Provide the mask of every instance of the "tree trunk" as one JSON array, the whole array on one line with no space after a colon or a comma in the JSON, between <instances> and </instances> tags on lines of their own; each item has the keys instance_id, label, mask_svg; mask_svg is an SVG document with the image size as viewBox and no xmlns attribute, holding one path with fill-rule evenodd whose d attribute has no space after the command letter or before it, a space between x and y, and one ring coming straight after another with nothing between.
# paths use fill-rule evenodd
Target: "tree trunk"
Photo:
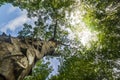
<instances>
[{"instance_id":1,"label":"tree trunk","mask_svg":"<svg viewBox=\"0 0 120 80\"><path fill-rule=\"evenodd\" d=\"M51 54L52 55L56 46L56 43L52 41L43 41L33 40L30 38L26 38L26 40L23 39L23 40L19 38L12 37L5 35L0 35L0 80L23 80L25 76L29 74L32 68L36 62L36 60L40 59L45 55Z\"/></svg>"}]
</instances>

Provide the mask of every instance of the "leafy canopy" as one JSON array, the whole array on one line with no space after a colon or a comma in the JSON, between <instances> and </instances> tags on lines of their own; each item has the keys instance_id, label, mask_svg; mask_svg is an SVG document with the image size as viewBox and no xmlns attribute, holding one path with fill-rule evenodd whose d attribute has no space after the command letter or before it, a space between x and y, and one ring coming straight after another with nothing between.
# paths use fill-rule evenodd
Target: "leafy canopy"
<instances>
[{"instance_id":1,"label":"leafy canopy","mask_svg":"<svg viewBox=\"0 0 120 80\"><path fill-rule=\"evenodd\" d=\"M101 80L105 79L110 80L119 79L119 73L115 72L114 69L119 69L119 64L116 64L116 62L119 58L120 54L120 49L119 51L120 45L120 17L120 1L118 0L80 0L80 2L81 2L79 6L75 7L76 3L77 0L8 0L1 0L0 3L3 4L6 2L11 3L15 6L19 6L22 9L26 9L28 12L28 17L32 18L33 17L37 17L37 21L35 23L36 27L34 29L34 35L41 38L45 40L47 40L54 36L54 31L56 35L55 39L59 40L65 43L69 43L72 44L73 45L66 46L59 47L59 52L64 54L61 59L64 61L62 62L61 60L61 64L59 70L59 74L55 76L52 77L51 80L68 80L68 79L72 80L76 79L77 80ZM66 36L69 34L64 30L60 28L65 25L65 28L69 28L72 26L68 24L65 17L66 11L70 12L73 9L78 7L82 7L81 8L85 13L83 16L83 20L89 29L93 30L98 31L98 41L96 42L91 42L91 46L92 45L90 49L88 49L82 46L82 45L76 48L76 45L81 44L81 43L74 40L70 41ZM31 28L26 28L30 25L28 25L22 29L24 30L19 33L25 33L21 35L25 36L29 34ZM57 26L56 32L55 30L55 26ZM39 72L39 68L36 72L36 73ZM72 46L75 44L75 47Z\"/></svg>"}]
</instances>

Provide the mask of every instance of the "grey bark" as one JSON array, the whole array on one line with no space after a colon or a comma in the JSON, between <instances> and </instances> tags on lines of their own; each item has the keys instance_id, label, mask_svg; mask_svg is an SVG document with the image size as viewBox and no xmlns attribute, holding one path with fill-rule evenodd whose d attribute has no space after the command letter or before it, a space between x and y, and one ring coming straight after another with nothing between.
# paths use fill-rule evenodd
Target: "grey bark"
<instances>
[{"instance_id":1,"label":"grey bark","mask_svg":"<svg viewBox=\"0 0 120 80\"><path fill-rule=\"evenodd\" d=\"M0 35L0 80L23 80L25 76L29 74L33 66L35 65L36 61L40 59L46 55L52 55L56 46L56 43L52 41L43 41L33 40L30 38L26 38L26 40L21 39L16 37L17 38L9 36L8 36L4 34L5 35Z\"/></svg>"}]
</instances>

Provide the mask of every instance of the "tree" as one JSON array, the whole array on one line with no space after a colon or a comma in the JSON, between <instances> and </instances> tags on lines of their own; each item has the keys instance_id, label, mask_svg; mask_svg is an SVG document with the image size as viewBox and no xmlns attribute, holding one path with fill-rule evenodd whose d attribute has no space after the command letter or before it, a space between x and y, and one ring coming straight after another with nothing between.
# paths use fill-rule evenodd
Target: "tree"
<instances>
[{"instance_id":1,"label":"tree","mask_svg":"<svg viewBox=\"0 0 120 80\"><path fill-rule=\"evenodd\" d=\"M15 38L7 36L2 36L1 34L0 38L0 42L1 46L0 44L1 49L0 56L0 79L5 80L3 79L10 80L23 80L23 78L29 74L32 69L34 65L37 61L38 60L45 56L46 55L52 55L56 54L54 52L55 46L56 48L56 43L52 41L44 41L36 40L38 41L34 40L31 45L31 43L32 39L27 39L26 42L22 42L24 41L20 38Z\"/></svg>"},{"instance_id":2,"label":"tree","mask_svg":"<svg viewBox=\"0 0 120 80\"><path fill-rule=\"evenodd\" d=\"M49 42L52 43L50 46L54 45L53 46L51 51L50 47L45 46L41 48L42 42L40 46L36 46L37 42L34 44L34 48L40 51L45 54L48 52L51 53L56 46L56 44L62 44L62 46L59 46L57 54L58 53L62 53L63 57L62 55L63 62L61 62L59 73L57 76L54 76L50 79L57 79L61 79L65 80L70 79L76 79L89 80L87 79L98 80L106 79L108 80L119 79L119 77L116 78L116 76L114 73L113 68L118 68L115 63L117 59L118 60L120 52L119 50L120 44L119 46L120 35L119 31L120 31L119 27L120 23L120 17L119 12L120 14L120 8L119 4L120 4L119 0L105 0L107 1L99 0L80 0L81 4L77 5L76 0L37 0L33 1L29 0L25 1L26 0L17 0L15 1L11 0L7 0L5 1L1 1L0 3L3 4L6 2L11 2L14 6L18 6L22 9L26 9L28 12L28 17L37 17L38 19L35 23L36 27L35 27L33 32L35 37L37 37L47 41L44 45L48 45ZM67 31L64 30L60 27L65 26L65 28L69 28L73 27L67 21L65 17L66 15L64 14L68 13L68 14L74 9L78 7L80 7L84 10L85 14L83 16L83 20L86 24L89 29L95 31L93 30L98 31L98 41L96 42L91 42L91 48L89 49L85 47L82 46L80 42L75 39L73 40L69 40L67 36L68 35ZM28 36L29 31L27 32L24 28L22 32L26 31Z\"/></svg>"},{"instance_id":3,"label":"tree","mask_svg":"<svg viewBox=\"0 0 120 80\"><path fill-rule=\"evenodd\" d=\"M38 37L38 35L44 39L42 40L47 40L45 41L35 40L37 39L33 38L33 43L32 40L30 37L27 36L31 36L31 32L32 26L27 24L24 24L24 26L23 30L19 32L19 37L13 38L14 37L2 36L0 38L1 42L1 46L0 63L0 79L15 80L22 80L25 76L29 74L32 68L36 62L36 60L40 59L44 56L49 54L50 55L54 55L54 51L58 43L59 42L54 39L60 38L57 36L59 36L57 31L62 32L60 26L56 23L64 22L62 19L64 17L64 13L62 16L64 9L71 5L71 1L63 1L61 0L60 2L55 0L46 1L48 0L40 1L38 0L34 2L32 1L23 1L25 0L20 1L8 0L3 1L0 1L1 4L7 3L5 2L11 3L15 6L19 6L20 8L28 10L28 16L31 17L35 16L38 17L38 21L36 23L35 21L36 26L34 29L33 34L34 32L34 36ZM51 24L50 25L46 24L46 20L47 21L50 16L53 20ZM22 38L21 40L21 36L26 38L26 40L25 42ZM10 43L6 40L10 39L11 42ZM47 2L48 6L44 4L46 4ZM50 40L48 39L53 38ZM61 5L65 4L64 5L64 6ZM61 34L62 36L64 35L62 34ZM33 6L34 4L34 8ZM52 35L49 35L50 34ZM5 48L6 47L8 48Z\"/></svg>"}]
</instances>

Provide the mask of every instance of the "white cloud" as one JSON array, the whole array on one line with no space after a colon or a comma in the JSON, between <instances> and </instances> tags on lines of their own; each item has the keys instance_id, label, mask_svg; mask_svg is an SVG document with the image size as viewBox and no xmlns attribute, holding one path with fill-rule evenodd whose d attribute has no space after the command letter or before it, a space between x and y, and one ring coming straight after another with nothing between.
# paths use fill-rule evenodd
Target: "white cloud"
<instances>
[{"instance_id":1,"label":"white cloud","mask_svg":"<svg viewBox=\"0 0 120 80\"><path fill-rule=\"evenodd\" d=\"M21 15L12 20L7 23L9 24L7 24L3 27L1 29L2 32L6 32L8 29L12 31L14 31L16 28L21 27L22 27L22 25L30 20L27 16L27 12L26 11L22 11L24 12L21 12Z\"/></svg>"},{"instance_id":2,"label":"white cloud","mask_svg":"<svg viewBox=\"0 0 120 80\"><path fill-rule=\"evenodd\" d=\"M13 12L18 9L20 8L16 7L12 6L14 5L9 4L10 6L7 12L9 14Z\"/></svg>"}]
</instances>

